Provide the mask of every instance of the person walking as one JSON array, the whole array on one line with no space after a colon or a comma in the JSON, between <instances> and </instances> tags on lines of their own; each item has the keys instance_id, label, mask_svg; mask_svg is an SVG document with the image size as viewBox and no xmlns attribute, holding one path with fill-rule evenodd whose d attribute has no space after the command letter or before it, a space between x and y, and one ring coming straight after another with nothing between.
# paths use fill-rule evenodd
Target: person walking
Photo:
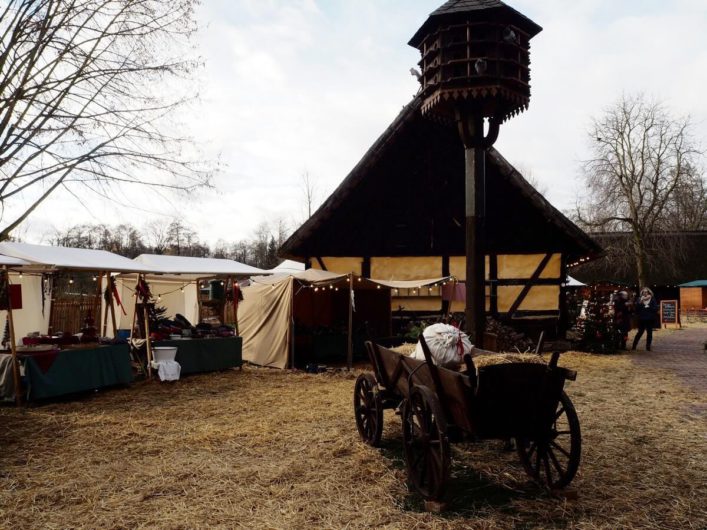
<instances>
[{"instance_id":1,"label":"person walking","mask_svg":"<svg viewBox=\"0 0 707 530\"><path fill-rule=\"evenodd\" d=\"M640 292L640 295L635 304L635 310L638 320L638 330L633 341L632 349L636 350L639 341L645 330L646 334L646 350L649 351L651 350L653 328L658 311L658 306L653 293L648 287L643 287Z\"/></svg>"}]
</instances>

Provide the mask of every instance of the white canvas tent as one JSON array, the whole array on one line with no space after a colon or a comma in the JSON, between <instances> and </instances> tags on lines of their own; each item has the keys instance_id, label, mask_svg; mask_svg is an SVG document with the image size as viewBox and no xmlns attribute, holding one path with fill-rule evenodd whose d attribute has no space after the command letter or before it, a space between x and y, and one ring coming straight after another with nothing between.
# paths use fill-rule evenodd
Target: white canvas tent
<instances>
[{"instance_id":1,"label":"white canvas tent","mask_svg":"<svg viewBox=\"0 0 707 530\"><path fill-rule=\"evenodd\" d=\"M267 271L238 262L234 260L226 259L165 255L143 254L135 258L134 261L150 269L150 272L159 273L164 276L178 276L178 279L195 279L209 277L229 277L243 278L258 274L269 274Z\"/></svg>"},{"instance_id":2,"label":"white canvas tent","mask_svg":"<svg viewBox=\"0 0 707 530\"><path fill-rule=\"evenodd\" d=\"M267 271L232 260L226 259L165 255L143 254L133 260L152 271L145 275L153 296L159 300L159 305L166 308L169 316L180 314L195 325L199 320L199 284L203 281L213 279L229 279L238 280L255 275L268 275ZM118 320L118 329L129 329L132 325L132 315L135 307L134 288L136 277L129 275L121 275L117 283L118 291L125 309Z\"/></svg>"},{"instance_id":3,"label":"white canvas tent","mask_svg":"<svg viewBox=\"0 0 707 530\"><path fill-rule=\"evenodd\" d=\"M22 287L22 309L4 311L9 322L10 328L12 353L15 376L15 388L19 388L18 365L16 355L16 345L19 338L33 331L48 333L51 297L45 297L42 274L61 270L72 271L94 271L101 276L113 272L147 272L147 268L128 259L102 250L83 249L9 242L2 242L0 246L0 263L6 271L11 267L15 273L8 277L8 283L19 283ZM18 405L20 401L19 392L15 391ZM100 318L97 323L100 327Z\"/></svg>"},{"instance_id":4,"label":"white canvas tent","mask_svg":"<svg viewBox=\"0 0 707 530\"><path fill-rule=\"evenodd\" d=\"M17 337L22 337L31 332L39 332L43 334L48 332L51 298L42 296L44 290L41 274L56 271L94 271L98 273L138 273L151 272L148 267L129 259L103 250L85 249L11 242L2 242L0 246L0 254L8 267L15 271L11 276L11 282L22 284L23 305L21 310L16 311L15 325ZM105 313L105 307L101 306L101 314Z\"/></svg>"},{"instance_id":5,"label":"white canvas tent","mask_svg":"<svg viewBox=\"0 0 707 530\"><path fill-rule=\"evenodd\" d=\"M0 244L0 254L30 262L23 269L28 270L48 271L57 270L76 270L133 273L154 272L150 268L135 261L106 251L100 250L28 244L24 243L4 242Z\"/></svg>"}]
</instances>

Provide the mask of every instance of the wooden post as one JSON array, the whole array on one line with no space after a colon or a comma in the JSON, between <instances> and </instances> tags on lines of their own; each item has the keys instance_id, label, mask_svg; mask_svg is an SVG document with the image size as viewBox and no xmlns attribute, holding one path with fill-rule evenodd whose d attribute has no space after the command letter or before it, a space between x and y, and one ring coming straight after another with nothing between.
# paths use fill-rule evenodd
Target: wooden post
<instances>
[{"instance_id":1,"label":"wooden post","mask_svg":"<svg viewBox=\"0 0 707 530\"><path fill-rule=\"evenodd\" d=\"M117 324L116 320L115 307L113 293L113 285L114 279L109 276L108 280L108 284L110 291L109 303L109 307L113 332L113 338L117 337Z\"/></svg>"},{"instance_id":2,"label":"wooden post","mask_svg":"<svg viewBox=\"0 0 707 530\"><path fill-rule=\"evenodd\" d=\"M352 369L353 357L353 314L354 290L353 273L349 273L349 293L348 316L348 332L347 367L350 371Z\"/></svg>"},{"instance_id":3,"label":"wooden post","mask_svg":"<svg viewBox=\"0 0 707 530\"><path fill-rule=\"evenodd\" d=\"M7 296L7 308L11 347L11 351L13 367L13 377L15 389L15 398L17 406L21 406L22 402L21 393L21 380L15 340L15 334L12 307L12 301L10 291L9 275L7 266L4 266L4 280Z\"/></svg>"},{"instance_id":4,"label":"wooden post","mask_svg":"<svg viewBox=\"0 0 707 530\"><path fill-rule=\"evenodd\" d=\"M485 249L484 240L485 200L485 148L481 145L484 123L482 115L478 113L472 113L460 122L460 130L465 147L465 194L466 216L466 276L465 280L466 290L466 327L472 341L476 347L483 348L483 338L485 327Z\"/></svg>"},{"instance_id":5,"label":"wooden post","mask_svg":"<svg viewBox=\"0 0 707 530\"><path fill-rule=\"evenodd\" d=\"M197 314L197 324L201 323L202 313L201 287L201 283L202 279L201 278L197 278L196 282L197 290L197 307L198 305Z\"/></svg>"},{"instance_id":6,"label":"wooden post","mask_svg":"<svg viewBox=\"0 0 707 530\"><path fill-rule=\"evenodd\" d=\"M143 300L143 316L145 333L147 360L148 379L152 380L152 365L151 365L153 358L152 346L150 337L149 314L148 307L149 300L145 298ZM144 274L138 277L142 277L143 282L147 283L146 282Z\"/></svg>"},{"instance_id":7,"label":"wooden post","mask_svg":"<svg viewBox=\"0 0 707 530\"><path fill-rule=\"evenodd\" d=\"M94 321L97 332L100 334L102 328L104 320L104 316L101 310L103 299L103 295L101 286L102 284L103 272L99 271L96 275L96 281L97 285L96 290L98 294L98 301L97 308Z\"/></svg>"},{"instance_id":8,"label":"wooden post","mask_svg":"<svg viewBox=\"0 0 707 530\"><path fill-rule=\"evenodd\" d=\"M291 363L291 369L295 369L295 336L294 313L295 296L294 285L294 280L291 276L288 281L289 281L291 285L289 298L291 304L289 320L290 351Z\"/></svg>"},{"instance_id":9,"label":"wooden post","mask_svg":"<svg viewBox=\"0 0 707 530\"><path fill-rule=\"evenodd\" d=\"M109 275L106 275L106 279L107 281L105 289L101 289L102 293L102 301L106 304L103 313L103 320L102 331L101 335L105 337L107 334L108 317L109 309L109 303L112 293L110 292ZM102 279L97 280L102 284Z\"/></svg>"}]
</instances>

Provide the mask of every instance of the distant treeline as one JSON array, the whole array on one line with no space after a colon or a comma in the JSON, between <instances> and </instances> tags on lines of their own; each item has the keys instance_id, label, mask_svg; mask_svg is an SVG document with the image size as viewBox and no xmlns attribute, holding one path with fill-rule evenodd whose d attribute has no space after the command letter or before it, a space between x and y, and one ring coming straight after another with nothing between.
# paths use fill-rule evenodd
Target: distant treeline
<instances>
[{"instance_id":1,"label":"distant treeline","mask_svg":"<svg viewBox=\"0 0 707 530\"><path fill-rule=\"evenodd\" d=\"M130 224L109 225L105 224L80 224L57 232L50 239L49 244L70 247L106 250L132 259L141 254L163 254L196 257L228 258L253 266L266 269L274 267L281 261L277 256L278 249L287 237L288 233L283 222L279 222L273 227L266 223L259 225L251 239L229 242L218 240L214 247L202 242L196 230L179 220L170 221L152 221L140 229Z\"/></svg>"}]
</instances>

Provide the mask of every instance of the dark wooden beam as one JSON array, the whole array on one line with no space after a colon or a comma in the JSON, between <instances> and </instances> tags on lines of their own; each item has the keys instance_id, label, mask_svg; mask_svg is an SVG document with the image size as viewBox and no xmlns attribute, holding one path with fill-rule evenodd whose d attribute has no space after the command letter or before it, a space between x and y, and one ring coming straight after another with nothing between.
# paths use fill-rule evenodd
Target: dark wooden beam
<instances>
[{"instance_id":1,"label":"dark wooden beam","mask_svg":"<svg viewBox=\"0 0 707 530\"><path fill-rule=\"evenodd\" d=\"M533 285L537 281L551 259L553 254L549 253L545 255L536 269L521 291L509 310L508 315L512 318L526 297Z\"/></svg>"}]
</instances>

